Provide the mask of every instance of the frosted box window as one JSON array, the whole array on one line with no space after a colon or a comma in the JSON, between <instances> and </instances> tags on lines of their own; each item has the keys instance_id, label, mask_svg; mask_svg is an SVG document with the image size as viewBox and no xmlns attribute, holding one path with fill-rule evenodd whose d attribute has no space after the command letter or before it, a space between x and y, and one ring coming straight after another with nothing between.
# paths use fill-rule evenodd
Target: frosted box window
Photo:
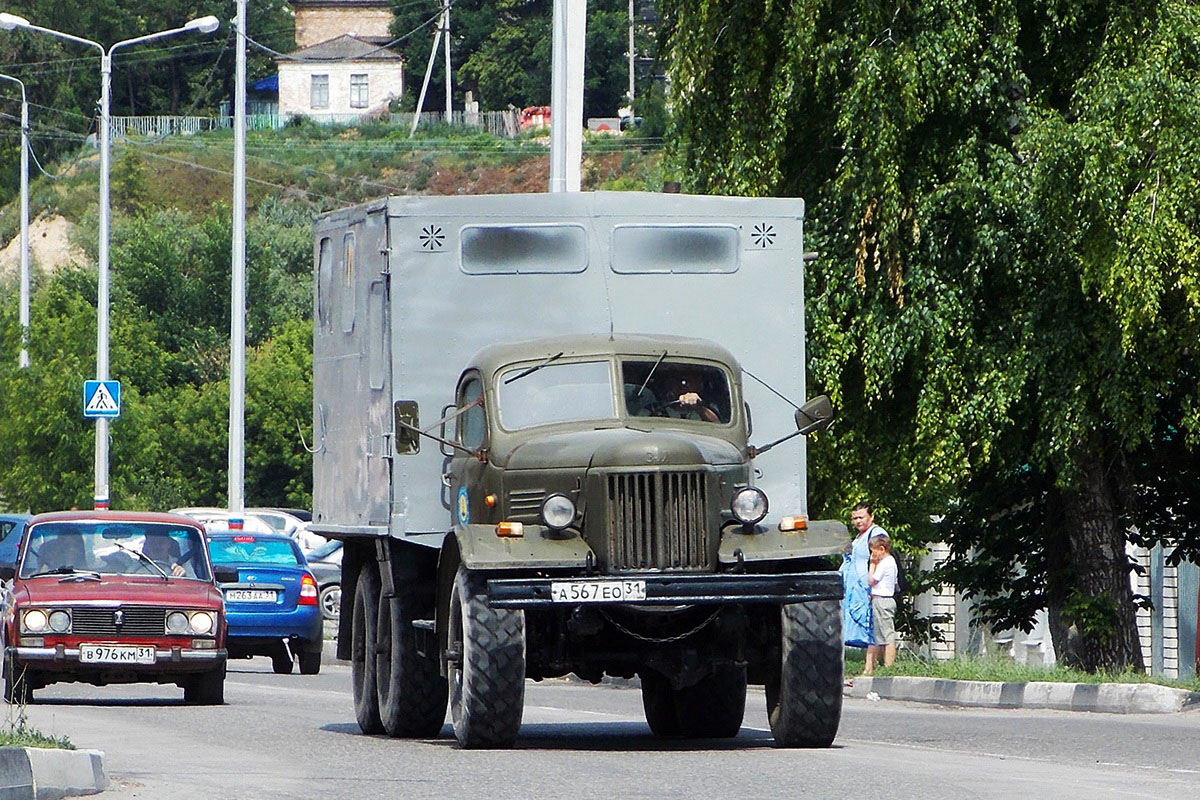
<instances>
[{"instance_id":1,"label":"frosted box window","mask_svg":"<svg viewBox=\"0 0 1200 800\"><path fill-rule=\"evenodd\" d=\"M588 263L588 249L585 228L577 225L524 225L466 226L461 231L460 257L462 270L469 274L535 274L584 272Z\"/></svg>"},{"instance_id":2,"label":"frosted box window","mask_svg":"<svg viewBox=\"0 0 1200 800\"><path fill-rule=\"evenodd\" d=\"M737 271L739 262L739 233L737 227L725 225L620 225L613 228L611 265L614 272L628 274L690 273L732 273Z\"/></svg>"}]
</instances>

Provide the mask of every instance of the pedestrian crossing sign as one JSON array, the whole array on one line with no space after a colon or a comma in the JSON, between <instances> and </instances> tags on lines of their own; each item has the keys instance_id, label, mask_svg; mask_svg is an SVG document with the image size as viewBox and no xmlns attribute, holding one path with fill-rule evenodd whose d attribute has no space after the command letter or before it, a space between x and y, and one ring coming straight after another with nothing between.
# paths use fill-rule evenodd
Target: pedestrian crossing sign
<instances>
[{"instance_id":1,"label":"pedestrian crossing sign","mask_svg":"<svg viewBox=\"0 0 1200 800\"><path fill-rule=\"evenodd\" d=\"M84 418L115 418L120 416L120 381L110 381L86 380L84 387Z\"/></svg>"}]
</instances>

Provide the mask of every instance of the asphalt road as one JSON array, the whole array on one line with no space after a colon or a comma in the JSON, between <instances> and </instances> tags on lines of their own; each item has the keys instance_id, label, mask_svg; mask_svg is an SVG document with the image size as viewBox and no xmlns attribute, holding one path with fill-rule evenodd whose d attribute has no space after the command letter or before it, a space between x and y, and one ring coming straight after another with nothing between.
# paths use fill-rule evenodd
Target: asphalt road
<instances>
[{"instance_id":1,"label":"asphalt road","mask_svg":"<svg viewBox=\"0 0 1200 800\"><path fill-rule=\"evenodd\" d=\"M458 751L447 726L440 739L411 741L361 736L353 720L347 666L325 665L320 676L274 676L266 659L236 662L227 681L225 707L184 706L179 689L153 686L103 687L61 685L42 690L28 710L29 724L43 732L68 736L78 747L102 749L113 786L101 797L176 800L320 798L486 798L492 800L675 798L881 797L890 798L1195 798L1200 792L1200 711L1165 715L1125 716L1045 711L957 710L910 704L847 699L839 738L829 750L780 750L771 743L761 689L752 689L741 735L728 741L675 741L653 738L644 722L638 689L554 681L528 684L522 737L512 751Z\"/></svg>"}]
</instances>

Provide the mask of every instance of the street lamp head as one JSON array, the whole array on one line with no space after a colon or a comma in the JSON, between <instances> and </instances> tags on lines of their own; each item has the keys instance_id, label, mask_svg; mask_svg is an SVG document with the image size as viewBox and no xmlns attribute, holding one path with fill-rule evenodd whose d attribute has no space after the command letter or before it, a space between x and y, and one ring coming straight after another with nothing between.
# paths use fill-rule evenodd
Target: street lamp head
<instances>
[{"instance_id":1,"label":"street lamp head","mask_svg":"<svg viewBox=\"0 0 1200 800\"><path fill-rule=\"evenodd\" d=\"M22 17L5 12L0 13L0 29L5 30L12 30L17 27L28 28L31 23L26 19Z\"/></svg>"},{"instance_id":2,"label":"street lamp head","mask_svg":"<svg viewBox=\"0 0 1200 800\"><path fill-rule=\"evenodd\" d=\"M203 33L210 33L216 30L219 26L219 19L215 16L211 15L191 20L185 24L184 28L190 31L194 30Z\"/></svg>"}]
</instances>

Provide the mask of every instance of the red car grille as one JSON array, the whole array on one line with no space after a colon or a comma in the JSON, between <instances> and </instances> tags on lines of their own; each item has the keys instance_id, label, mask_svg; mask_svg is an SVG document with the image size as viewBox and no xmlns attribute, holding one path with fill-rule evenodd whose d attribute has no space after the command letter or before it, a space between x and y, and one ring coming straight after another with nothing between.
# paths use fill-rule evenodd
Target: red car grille
<instances>
[{"instance_id":1,"label":"red car grille","mask_svg":"<svg viewBox=\"0 0 1200 800\"><path fill-rule=\"evenodd\" d=\"M135 606L123 606L118 608L75 607L71 609L72 619L72 631L73 635L126 636L164 636L166 608Z\"/></svg>"}]
</instances>

